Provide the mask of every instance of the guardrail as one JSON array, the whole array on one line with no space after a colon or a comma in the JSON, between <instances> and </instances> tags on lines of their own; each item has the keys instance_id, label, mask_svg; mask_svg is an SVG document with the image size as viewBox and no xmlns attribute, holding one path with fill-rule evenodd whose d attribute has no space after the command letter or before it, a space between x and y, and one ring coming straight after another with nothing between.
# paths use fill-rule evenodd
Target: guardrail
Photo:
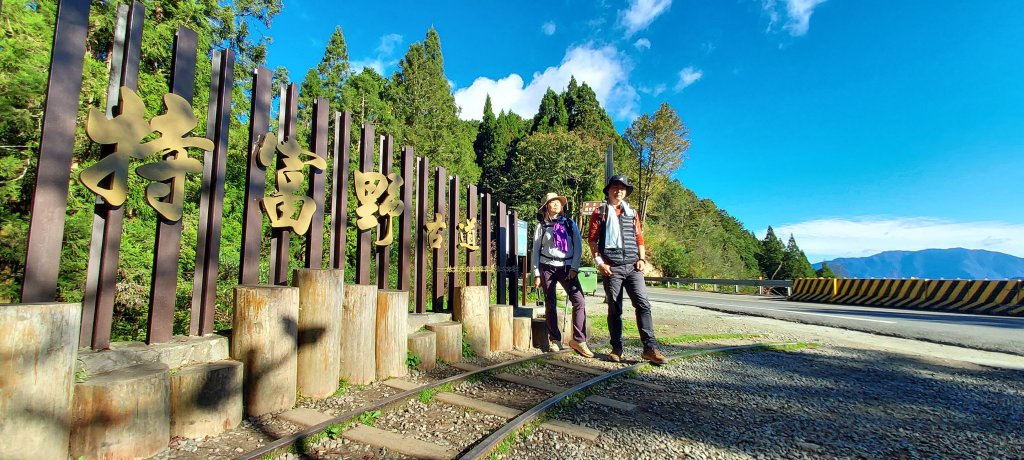
<instances>
[{"instance_id":1,"label":"guardrail","mask_svg":"<svg viewBox=\"0 0 1024 460\"><path fill-rule=\"evenodd\" d=\"M786 296L790 295L793 282L792 280L748 280L714 279L680 278L660 277L646 277L644 281L669 285L693 284L693 289L697 290L698 285L703 284L709 284L717 286L722 285L735 287L735 292L739 293L739 286L755 286L759 288L759 294L764 294L764 288L786 288Z\"/></svg>"}]
</instances>

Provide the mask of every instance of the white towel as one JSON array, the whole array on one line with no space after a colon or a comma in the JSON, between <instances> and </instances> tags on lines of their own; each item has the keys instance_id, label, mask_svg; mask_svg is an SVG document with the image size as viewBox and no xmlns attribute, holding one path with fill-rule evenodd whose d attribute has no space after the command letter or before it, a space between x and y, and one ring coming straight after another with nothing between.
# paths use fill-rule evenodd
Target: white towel
<instances>
[{"instance_id":1,"label":"white towel","mask_svg":"<svg viewBox=\"0 0 1024 460\"><path fill-rule=\"evenodd\" d=\"M613 206L606 203L605 216L606 216L605 229L605 248L623 248L623 243L621 234L620 221ZM635 218L635 211L624 201L619 201L623 211L623 215L627 218Z\"/></svg>"}]
</instances>

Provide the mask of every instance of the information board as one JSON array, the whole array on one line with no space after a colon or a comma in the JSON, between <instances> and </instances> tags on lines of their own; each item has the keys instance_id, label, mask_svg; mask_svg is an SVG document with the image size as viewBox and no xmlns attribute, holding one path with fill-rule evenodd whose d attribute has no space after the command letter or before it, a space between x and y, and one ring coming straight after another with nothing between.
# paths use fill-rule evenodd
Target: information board
<instances>
[{"instance_id":1,"label":"information board","mask_svg":"<svg viewBox=\"0 0 1024 460\"><path fill-rule=\"evenodd\" d=\"M517 219L516 224L516 241L517 243L516 252L518 256L527 256L527 251L528 225L526 221Z\"/></svg>"}]
</instances>

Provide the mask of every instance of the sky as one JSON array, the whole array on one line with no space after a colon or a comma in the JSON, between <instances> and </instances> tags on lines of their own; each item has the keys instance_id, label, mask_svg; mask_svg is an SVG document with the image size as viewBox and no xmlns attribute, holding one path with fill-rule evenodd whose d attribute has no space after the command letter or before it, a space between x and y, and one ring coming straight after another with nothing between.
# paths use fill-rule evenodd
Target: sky
<instances>
[{"instance_id":1,"label":"sky","mask_svg":"<svg viewBox=\"0 0 1024 460\"><path fill-rule=\"evenodd\" d=\"M690 131L691 146L682 167L672 175L702 198L709 198L761 238L770 224L783 241L792 234L812 262L870 255L883 251L960 247L998 251L1024 258L1024 6L1019 1L881 0L564 0L501 2L444 0L429 2L390 1L386 10L367 2L289 1L266 33L274 39L268 53L268 67L285 66L296 79L316 65L335 26L341 26L354 68L369 66L390 77L410 44L422 41L429 27L435 27L441 39L446 72L463 119L481 119L484 98L490 93L495 112L505 109L532 118L546 89L564 90L571 75L591 86L621 133L639 115L653 113L663 102L672 105Z\"/></svg>"}]
</instances>

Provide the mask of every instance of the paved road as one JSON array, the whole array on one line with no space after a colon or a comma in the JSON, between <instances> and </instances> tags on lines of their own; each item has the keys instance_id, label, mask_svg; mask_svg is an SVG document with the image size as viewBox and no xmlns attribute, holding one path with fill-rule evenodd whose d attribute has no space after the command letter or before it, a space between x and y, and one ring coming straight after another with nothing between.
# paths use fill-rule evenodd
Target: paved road
<instances>
[{"instance_id":1,"label":"paved road","mask_svg":"<svg viewBox=\"0 0 1024 460\"><path fill-rule=\"evenodd\" d=\"M777 319L849 329L899 337L923 340L984 350L1011 353L1024 356L1024 318L949 313L842 305L790 302L781 297L764 297L696 292L662 288L650 288L650 299L661 302L696 306L720 311L770 317Z\"/></svg>"}]
</instances>

